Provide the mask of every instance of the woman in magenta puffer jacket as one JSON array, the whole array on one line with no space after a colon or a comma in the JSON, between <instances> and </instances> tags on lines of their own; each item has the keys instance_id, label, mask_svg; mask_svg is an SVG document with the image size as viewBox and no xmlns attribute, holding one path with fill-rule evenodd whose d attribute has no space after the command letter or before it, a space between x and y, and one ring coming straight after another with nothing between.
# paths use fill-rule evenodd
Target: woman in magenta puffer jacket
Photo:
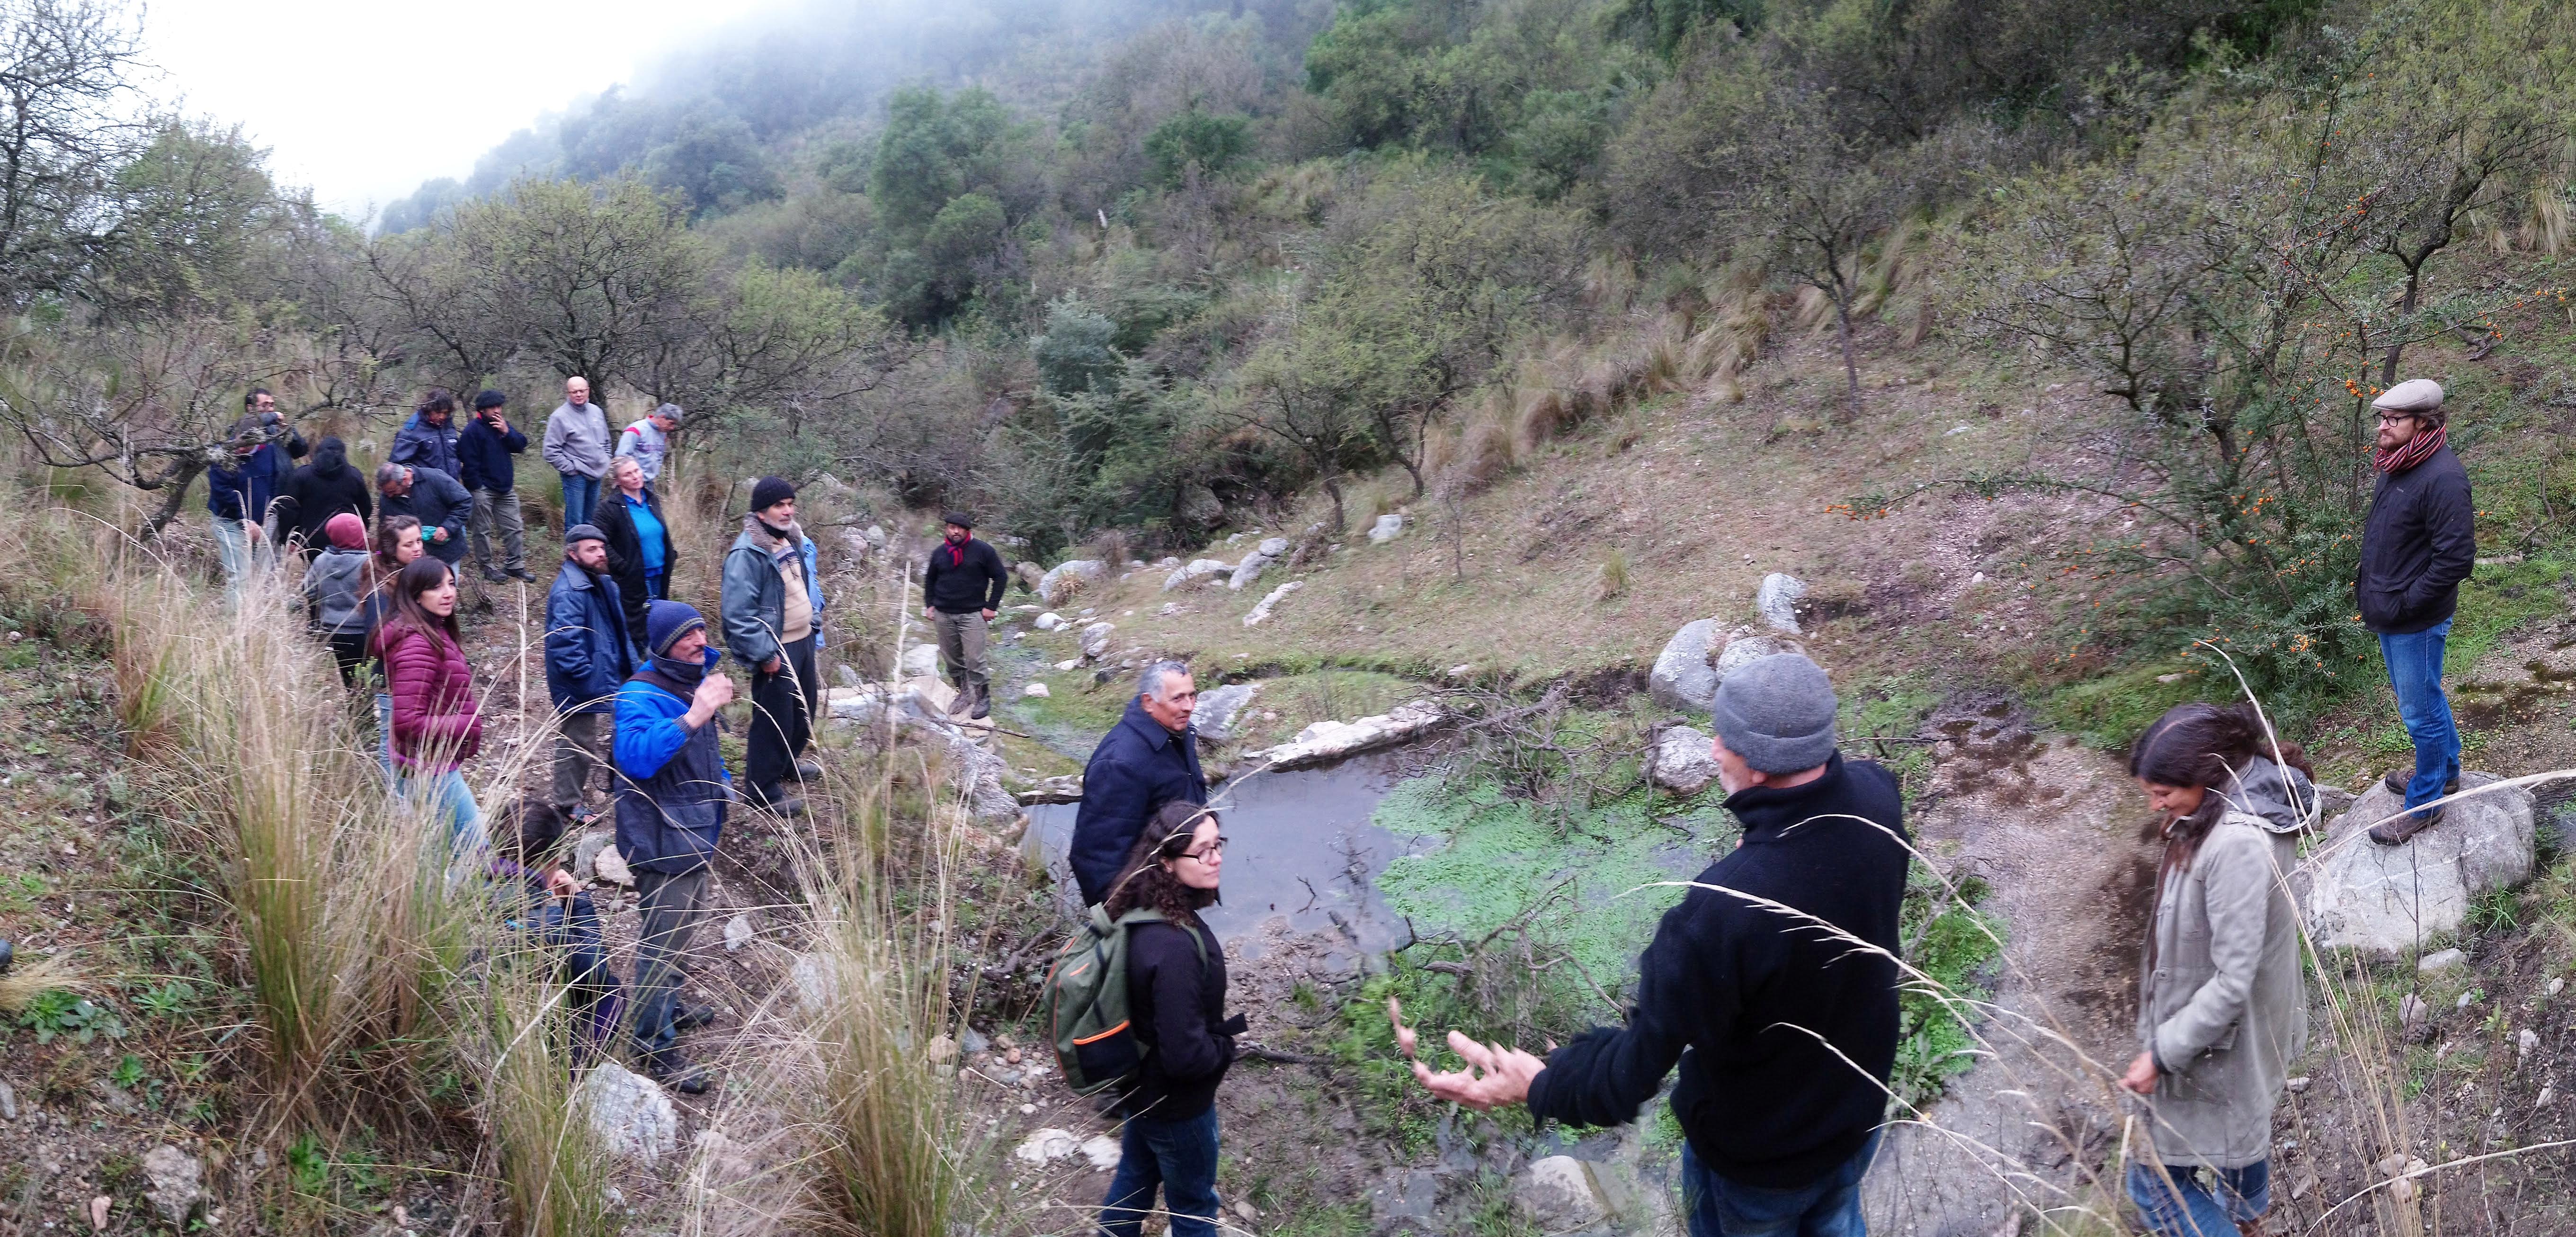
<instances>
[{"instance_id":1,"label":"woman in magenta puffer jacket","mask_svg":"<svg viewBox=\"0 0 2576 1237\"><path fill-rule=\"evenodd\" d=\"M455 617L457 589L452 570L438 558L423 556L404 566L392 583L392 614L377 632L375 650L383 666L392 703L391 747L402 793L407 797L428 796L446 809L450 820L450 841L458 857L489 851L478 804L458 769L479 750L483 727Z\"/></svg>"}]
</instances>

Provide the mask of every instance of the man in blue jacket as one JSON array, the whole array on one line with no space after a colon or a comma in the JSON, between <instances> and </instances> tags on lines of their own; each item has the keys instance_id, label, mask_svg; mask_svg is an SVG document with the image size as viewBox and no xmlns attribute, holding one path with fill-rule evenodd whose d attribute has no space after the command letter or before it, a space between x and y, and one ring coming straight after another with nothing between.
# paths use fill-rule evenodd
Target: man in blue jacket
<instances>
[{"instance_id":1,"label":"man in blue jacket","mask_svg":"<svg viewBox=\"0 0 2576 1237\"><path fill-rule=\"evenodd\" d=\"M566 532L564 561L547 595L545 644L547 688L559 722L552 767L552 803L564 815L584 824L593 816L582 799L593 769L609 767L615 695L635 670L638 659L628 637L617 583L608 575L604 535L594 526L578 523Z\"/></svg>"},{"instance_id":2,"label":"man in blue jacket","mask_svg":"<svg viewBox=\"0 0 2576 1237\"><path fill-rule=\"evenodd\" d=\"M457 437L456 450L460 471L458 478L471 495L470 542L474 559L484 580L497 583L506 577L532 582L537 578L525 567L524 529L512 457L526 450L527 436L509 424L503 412L507 397L495 390L486 389L475 395L473 417ZM504 569L495 568L489 540L495 529L503 543ZM570 515L569 522L578 523L587 513Z\"/></svg>"},{"instance_id":3,"label":"man in blue jacket","mask_svg":"<svg viewBox=\"0 0 2576 1237\"><path fill-rule=\"evenodd\" d=\"M618 688L613 752L618 775L616 836L619 853L636 875L641 919L634 988L633 1044L640 1063L650 1075L686 1094L704 1093L709 1082L676 1046L680 1032L713 1020L711 1008L686 1006L679 998L679 963L708 914L709 867L734 793L718 747L716 712L734 697L732 680L713 670L721 656L708 646L706 623L696 609L683 603L655 599L646 617L648 665Z\"/></svg>"},{"instance_id":4,"label":"man in blue jacket","mask_svg":"<svg viewBox=\"0 0 2576 1237\"><path fill-rule=\"evenodd\" d=\"M417 467L434 468L453 478L459 477L461 470L457 453L458 429L452 424L455 405L453 397L444 388L432 388L412 416L398 430L386 455L387 461Z\"/></svg>"},{"instance_id":5,"label":"man in blue jacket","mask_svg":"<svg viewBox=\"0 0 2576 1237\"><path fill-rule=\"evenodd\" d=\"M1148 666L1140 675L1138 696L1130 702L1120 722L1102 739L1087 763L1068 858L1086 906L1103 903L1145 822L1162 806L1175 800L1204 805L1208 797L1190 724L1198 695L1185 663L1164 660Z\"/></svg>"},{"instance_id":6,"label":"man in blue jacket","mask_svg":"<svg viewBox=\"0 0 2576 1237\"><path fill-rule=\"evenodd\" d=\"M410 515L420 521L424 549L453 568L458 565L465 553L464 533L472 510L472 498L451 475L429 467L414 467L391 462L380 465L375 476L382 499L381 516Z\"/></svg>"}]
</instances>

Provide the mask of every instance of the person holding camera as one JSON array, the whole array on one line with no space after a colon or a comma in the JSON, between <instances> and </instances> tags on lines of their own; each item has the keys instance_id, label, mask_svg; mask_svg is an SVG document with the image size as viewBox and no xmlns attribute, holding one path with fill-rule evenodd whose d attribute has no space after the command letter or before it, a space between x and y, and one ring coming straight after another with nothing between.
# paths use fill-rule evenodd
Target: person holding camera
<instances>
[{"instance_id":1,"label":"person holding camera","mask_svg":"<svg viewBox=\"0 0 2576 1237\"><path fill-rule=\"evenodd\" d=\"M461 474L459 478L471 495L472 509L469 527L471 552L484 581L496 583L508 577L533 583L536 578L525 566L524 525L515 482L514 456L523 453L529 443L524 433L510 425L504 413L507 398L497 390L485 389L474 396L472 420L462 429L455 447ZM496 530L506 559L502 567L495 568L490 543Z\"/></svg>"}]
</instances>

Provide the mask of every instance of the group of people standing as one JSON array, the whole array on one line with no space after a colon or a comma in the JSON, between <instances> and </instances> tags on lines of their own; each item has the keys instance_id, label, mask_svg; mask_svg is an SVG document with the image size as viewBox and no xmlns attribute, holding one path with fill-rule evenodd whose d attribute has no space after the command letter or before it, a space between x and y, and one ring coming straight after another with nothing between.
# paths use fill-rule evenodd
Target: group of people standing
<instances>
[{"instance_id":1,"label":"group of people standing","mask_svg":"<svg viewBox=\"0 0 2576 1237\"><path fill-rule=\"evenodd\" d=\"M825 598L815 545L798 524L795 488L781 477L761 477L720 569L717 629L694 607L668 598L679 547L655 487L684 411L667 403L616 434L578 376L545 424L542 457L561 474L567 507L562 560L546 592L545 672L556 735L545 789L508 806L500 846L462 770L480 751L486 729L458 615L460 571L469 547L486 582L538 579L528 568L515 464L529 437L510 423L503 393L480 391L463 426L453 394L433 388L396 432L370 490L338 437L322 438L308 464L288 469L308 448L264 389L250 393L210 484L209 513L231 587L273 563L280 542L307 560L301 586L311 624L349 688L374 694L380 760L393 791L442 822L451 880L480 865L515 864L534 895L570 898L570 878L546 860L563 831L598 819L587 798L595 779L608 775L618 850L636 876L642 921L635 980L618 1002L639 1063L687 1094L705 1090L707 1078L678 1048L679 1033L713 1019L712 1006L683 1001L679 963L708 915L709 868L731 805L739 801L785 817L805 811L799 787L823 774L805 755L819 698ZM595 916L558 904L544 915L593 1007L616 982L597 947ZM741 789L720 757L718 712L735 698L734 679L718 670L728 651L748 677L752 704Z\"/></svg>"},{"instance_id":2,"label":"group of people standing","mask_svg":"<svg viewBox=\"0 0 2576 1237\"><path fill-rule=\"evenodd\" d=\"M1462 1070L1413 1069L1431 1094L1478 1109L1524 1104L1533 1116L1602 1127L1632 1121L1678 1067L1669 1103L1685 1135L1680 1172L1686 1228L1693 1237L1862 1237L1861 1184L1882 1139L1898 1036L1898 925L1911 853L1897 780L1881 766L1836 751L1837 698L1824 672L1798 653L1753 660L1723 678L1712 706L1712 757L1743 840L1699 876L1644 949L1625 1025L1599 1028L1543 1056L1450 1033ZM2254 706L2193 703L2169 710L2134 740L2127 764L2156 820L2163 846L2139 968L2138 1051L2117 1082L2140 1101L2150 1154L2135 1156L2124 1186L2141 1219L2157 1237L2254 1237L2269 1209L2273 1113L2308 1035L2299 920L2286 880L2320 814L2305 752L2276 735ZM1102 1234L1133 1237L1161 1192L1176 1237L1216 1233L1217 1091L1243 1020L1226 1018L1224 953L1197 913L1217 900L1225 841L1195 755L1194 688L1184 665L1159 662L1088 764L1069 857L1083 900L1129 932L1128 1009L1147 1054L1120 1097L1124 1153L1098 1215ZM2474 568L2474 509L2465 470L2446 444L2442 388L2418 378L2377 396L2376 487L2355 582L2362 619L2378 636L2416 761L2383 779L2402 806L2368 832L2374 844L2396 846L2437 825L2459 782L2460 741L2439 678L2458 589ZM1390 1001L1398 1046L1414 1057L1418 1038Z\"/></svg>"}]
</instances>

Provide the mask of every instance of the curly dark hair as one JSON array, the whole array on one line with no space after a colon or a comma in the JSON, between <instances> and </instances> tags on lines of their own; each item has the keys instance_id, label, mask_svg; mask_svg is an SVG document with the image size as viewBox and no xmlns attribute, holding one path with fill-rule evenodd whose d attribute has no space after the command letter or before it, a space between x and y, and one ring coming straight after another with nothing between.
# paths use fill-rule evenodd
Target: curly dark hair
<instances>
[{"instance_id":1,"label":"curly dark hair","mask_svg":"<svg viewBox=\"0 0 2576 1237\"><path fill-rule=\"evenodd\" d=\"M1219 819L1211 808L1176 800L1163 806L1145 823L1122 868L1122 873L1106 900L1106 912L1113 921L1139 906L1156 910L1169 922L1187 928L1201 925L1196 911L1218 901L1218 890L1189 887L1172 874L1162 861L1180 857L1188 848L1200 823Z\"/></svg>"}]
</instances>

